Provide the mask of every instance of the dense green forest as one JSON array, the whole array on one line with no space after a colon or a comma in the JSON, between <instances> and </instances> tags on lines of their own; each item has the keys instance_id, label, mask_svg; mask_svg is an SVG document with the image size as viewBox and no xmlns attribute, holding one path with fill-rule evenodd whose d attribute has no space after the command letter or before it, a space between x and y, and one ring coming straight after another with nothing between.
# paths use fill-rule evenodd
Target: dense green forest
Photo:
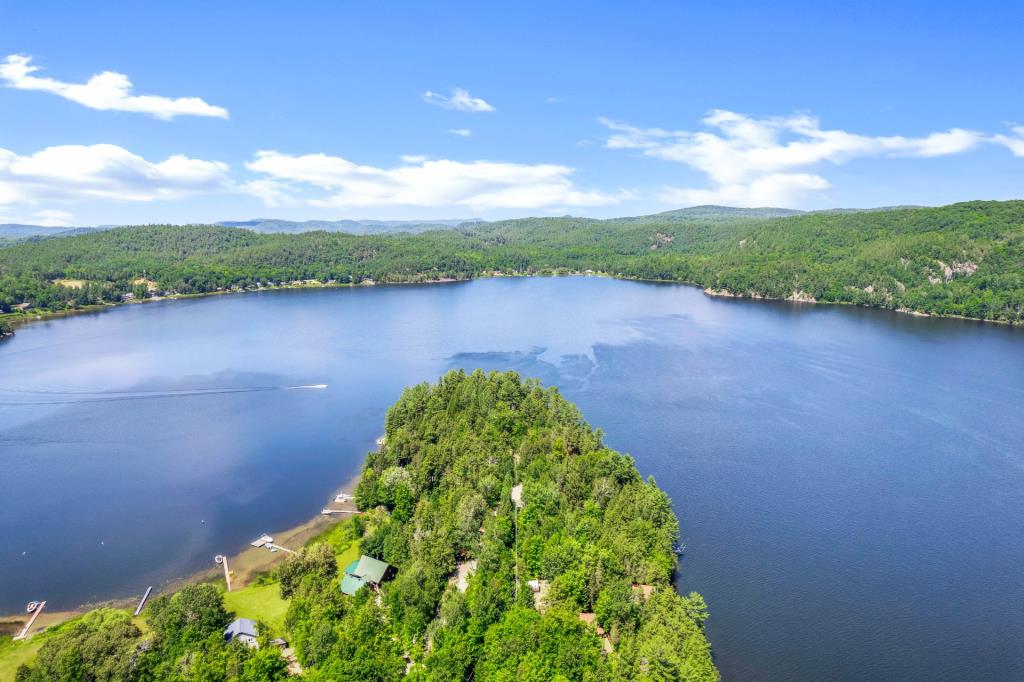
<instances>
[{"instance_id":1,"label":"dense green forest","mask_svg":"<svg viewBox=\"0 0 1024 682\"><path fill-rule=\"evenodd\" d=\"M369 454L355 496L363 514L291 557L270 577L288 603L282 634L290 640L306 679L325 682L389 680L539 682L644 680L711 681L719 679L703 627L709 611L700 595L681 596L673 589L678 523L667 496L650 480L642 479L630 458L603 446L600 433L584 422L578 410L555 390L510 373L448 373L436 384L410 387L387 413L384 444ZM197 584L151 602L141 627L124 612L105 608L66 624L42 646L35 661L19 669L18 680L275 680L287 676L285 661L262 624L259 650L224 641L221 632L231 619L218 587ZM350 597L339 591L339 550L358 542L358 552L387 561L398 570L378 591L366 587Z\"/></svg>"},{"instance_id":2,"label":"dense green forest","mask_svg":"<svg viewBox=\"0 0 1024 682\"><path fill-rule=\"evenodd\" d=\"M592 271L621 277L685 282L734 295L844 303L1011 322L1024 321L1024 201L962 203L938 208L904 208L781 215L692 209L643 217L602 220L565 217L520 219L412 234L354 235L340 233L266 234L214 226L151 226L122 228L0 247L0 314L25 307L48 311L170 294L187 294L282 285L298 281L338 284L367 282L420 282L444 278L465 279L493 274L536 274Z\"/></svg>"}]
</instances>

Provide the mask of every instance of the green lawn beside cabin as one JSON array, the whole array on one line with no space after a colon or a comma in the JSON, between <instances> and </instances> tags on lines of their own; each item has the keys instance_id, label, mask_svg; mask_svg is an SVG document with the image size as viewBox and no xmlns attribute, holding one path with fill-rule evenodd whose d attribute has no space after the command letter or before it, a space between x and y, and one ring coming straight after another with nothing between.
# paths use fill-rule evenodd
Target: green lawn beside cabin
<instances>
[{"instance_id":1,"label":"green lawn beside cabin","mask_svg":"<svg viewBox=\"0 0 1024 682\"><path fill-rule=\"evenodd\" d=\"M227 609L235 613L236 617L249 618L264 623L272 629L274 635L283 636L285 629L285 617L287 609L287 602L281 598L279 584L274 582L258 585L254 585L224 593L224 602Z\"/></svg>"}]
</instances>

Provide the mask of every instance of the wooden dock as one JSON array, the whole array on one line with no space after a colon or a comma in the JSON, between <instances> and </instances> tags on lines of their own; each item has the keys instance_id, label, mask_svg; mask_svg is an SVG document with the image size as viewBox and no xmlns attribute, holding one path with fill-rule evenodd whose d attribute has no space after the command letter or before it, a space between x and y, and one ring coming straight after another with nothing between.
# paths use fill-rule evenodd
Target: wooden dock
<instances>
[{"instance_id":1,"label":"wooden dock","mask_svg":"<svg viewBox=\"0 0 1024 682\"><path fill-rule=\"evenodd\" d=\"M270 543L270 547L277 549L290 554L295 554L295 552L294 551L284 547L276 544Z\"/></svg>"},{"instance_id":2,"label":"wooden dock","mask_svg":"<svg viewBox=\"0 0 1024 682\"><path fill-rule=\"evenodd\" d=\"M216 563L223 565L224 574L226 585L226 591L231 592L231 583L230 572L228 562L228 557L225 555L217 555L214 559Z\"/></svg>"},{"instance_id":3,"label":"wooden dock","mask_svg":"<svg viewBox=\"0 0 1024 682\"><path fill-rule=\"evenodd\" d=\"M330 509L324 508L321 512L322 515L343 514L361 514L362 512L354 510L346 510Z\"/></svg>"},{"instance_id":4,"label":"wooden dock","mask_svg":"<svg viewBox=\"0 0 1024 682\"><path fill-rule=\"evenodd\" d=\"M135 610L133 616L138 617L142 611L153 589L153 586L149 586L142 597L139 604Z\"/></svg>"},{"instance_id":5,"label":"wooden dock","mask_svg":"<svg viewBox=\"0 0 1024 682\"><path fill-rule=\"evenodd\" d=\"M46 601L41 601L32 614L30 618L24 627L13 639L14 641L25 639L28 635L36 620L43 610L46 604Z\"/></svg>"}]
</instances>

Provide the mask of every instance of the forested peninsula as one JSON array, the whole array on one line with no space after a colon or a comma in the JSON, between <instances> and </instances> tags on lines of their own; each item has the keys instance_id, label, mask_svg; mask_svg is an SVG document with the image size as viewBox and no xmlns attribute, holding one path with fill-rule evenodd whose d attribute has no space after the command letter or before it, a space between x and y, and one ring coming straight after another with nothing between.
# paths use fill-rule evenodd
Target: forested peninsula
<instances>
[{"instance_id":1,"label":"forested peninsula","mask_svg":"<svg viewBox=\"0 0 1024 682\"><path fill-rule=\"evenodd\" d=\"M249 596L228 593L246 612L230 613L220 587L203 583L155 599L138 620L115 608L94 611L44 634L37 656L18 670L18 682L50 680L278 680L296 672L313 681L468 680L513 682L663 680L712 681L719 678L703 628L709 611L700 595L680 596L673 587L679 526L668 497L650 480L642 479L631 458L604 447L601 436L558 391L514 374L455 371L436 382L407 389L386 415L386 436L378 450L369 454L355 496L362 515L338 525L251 587ZM352 577L365 562L383 568L364 584ZM229 633L256 630L249 644ZM237 614L256 620L255 625L231 623Z\"/></svg>"},{"instance_id":2,"label":"forested peninsula","mask_svg":"<svg viewBox=\"0 0 1024 682\"><path fill-rule=\"evenodd\" d=\"M704 207L633 218L598 220L578 218L529 218L412 233L357 235L341 233L264 234L219 226L139 226L25 241L0 248L0 314L15 322L23 315L166 296L279 287L462 280L481 276L595 272L617 277L690 283L722 295L864 305L911 312L1017 323L1024 321L1024 201L962 203L938 208L902 208L796 214Z\"/></svg>"}]
</instances>

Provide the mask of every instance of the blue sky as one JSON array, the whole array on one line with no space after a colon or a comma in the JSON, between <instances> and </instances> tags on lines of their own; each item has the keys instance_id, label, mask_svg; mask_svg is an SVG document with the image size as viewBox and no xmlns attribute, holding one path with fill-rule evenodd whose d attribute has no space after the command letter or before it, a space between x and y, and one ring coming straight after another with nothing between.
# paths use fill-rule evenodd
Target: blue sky
<instances>
[{"instance_id":1,"label":"blue sky","mask_svg":"<svg viewBox=\"0 0 1024 682\"><path fill-rule=\"evenodd\" d=\"M0 2L0 222L75 224L205 221L252 218L491 218L568 213L593 216L634 215L705 203L785 206L809 209L1019 198L1024 194L1024 5L1017 3L729 3L289 3L141 3L126 11L122 3Z\"/></svg>"}]
</instances>

